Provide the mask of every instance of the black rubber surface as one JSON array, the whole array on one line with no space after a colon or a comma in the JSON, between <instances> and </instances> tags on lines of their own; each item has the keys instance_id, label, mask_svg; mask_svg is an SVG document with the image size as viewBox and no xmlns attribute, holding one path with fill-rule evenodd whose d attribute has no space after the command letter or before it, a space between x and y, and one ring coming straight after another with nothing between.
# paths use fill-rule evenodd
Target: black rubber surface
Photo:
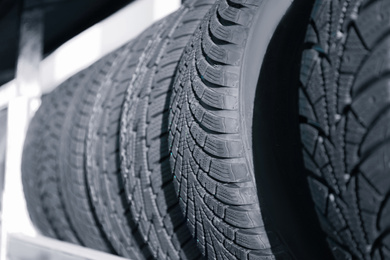
<instances>
[{"instance_id":1,"label":"black rubber surface","mask_svg":"<svg viewBox=\"0 0 390 260\"><path fill-rule=\"evenodd\" d=\"M130 205L136 202L129 201L125 189L125 183L121 177L120 160L120 124L122 111L127 91L131 91L131 85L140 64L147 63L150 56L150 48L163 32L162 28L169 26L172 21L172 16L150 26L146 31L124 47L117 55L123 58L109 70L113 71L104 83L99 86L98 94L94 102L93 111L89 119L86 146L87 166L86 170L89 190L96 215L105 233L118 254L130 257L137 251L137 259L150 258L152 254L148 245L156 242L143 239L142 221L132 214Z\"/></svg>"},{"instance_id":2,"label":"black rubber surface","mask_svg":"<svg viewBox=\"0 0 390 260\"><path fill-rule=\"evenodd\" d=\"M272 221L274 230L278 233L296 259L304 259L327 260L334 259L326 241L326 235L321 228L317 217L307 181L308 172L304 167L301 149L298 106L299 75L305 36L314 1L310 0L295 0L280 23L271 40L262 66L254 103L253 128L253 151L256 180L261 206Z\"/></svg>"},{"instance_id":3,"label":"black rubber surface","mask_svg":"<svg viewBox=\"0 0 390 260\"><path fill-rule=\"evenodd\" d=\"M85 72L81 72L60 86L54 91L43 98L42 103L36 114L33 118L29 127L24 147L22 163L22 179L28 208L33 222L41 232L45 235L76 244L82 244L70 221L71 217L65 209L65 203L67 198L63 196L61 188L62 184L60 181L60 166L62 158L60 155L62 124L67 108L72 100L72 97L75 91L83 82Z\"/></svg>"},{"instance_id":4,"label":"black rubber surface","mask_svg":"<svg viewBox=\"0 0 390 260\"><path fill-rule=\"evenodd\" d=\"M26 197L33 220L39 228L51 236L99 250L121 255L133 259L200 259L201 255L185 223L185 219L180 209L172 182L167 145L167 133L168 107L171 88L178 63L187 42L214 1L210 0L187 1L180 10L153 25L134 40L103 58L92 66L72 77L48 95L49 105L46 100L37 113L39 122L35 119L30 127L31 139L27 139L25 152L29 156L36 156L32 149L41 150L43 169L31 169L35 175L27 175ZM31 167L36 157L28 159L25 168ZM137 152L127 149L130 144L137 144ZM45 187L36 192L34 188L37 182Z\"/></svg>"},{"instance_id":5,"label":"black rubber surface","mask_svg":"<svg viewBox=\"0 0 390 260\"><path fill-rule=\"evenodd\" d=\"M251 139L252 133L252 117L257 78L260 71L262 59L276 25L282 16L282 11L289 3L281 1L233 0L229 1L221 0L216 3L205 18L186 48L186 52L181 61L172 96L169 126L170 130L169 141L171 156L171 165L174 175L174 182L179 201L187 219L187 223L203 254L210 259L291 259L292 257L271 227L270 222L260 209L253 166ZM266 18L266 24L262 24L263 14ZM261 27L265 32L258 32Z\"/></svg>"},{"instance_id":6,"label":"black rubber surface","mask_svg":"<svg viewBox=\"0 0 390 260\"><path fill-rule=\"evenodd\" d=\"M117 51L117 55L121 57L119 61L110 68L113 72L107 80L100 84L97 94L93 102L93 108L86 123L87 130L85 154L86 158L86 172L87 186L96 216L105 234L113 247L118 254L129 258L142 259L147 258L150 254L145 243L141 243L133 238L140 235L136 224L132 218L128 209L127 199L120 176L119 147L119 130L121 109L123 105L126 90L132 77L136 66L143 53L145 41L151 40L156 33L158 26L152 26L140 36Z\"/></svg>"},{"instance_id":7,"label":"black rubber surface","mask_svg":"<svg viewBox=\"0 0 390 260\"><path fill-rule=\"evenodd\" d=\"M390 2L385 0L347 1L322 1L316 0L306 38L306 49L303 54L300 78L301 82L300 95L301 134L305 164L310 173L309 181L317 212L323 228L328 236L328 241L336 259L390 259L390 214L389 138L389 110L390 98L389 94L390 50Z\"/></svg>"},{"instance_id":8,"label":"black rubber surface","mask_svg":"<svg viewBox=\"0 0 390 260\"><path fill-rule=\"evenodd\" d=\"M59 158L61 158L59 171L61 182L61 191L64 197L64 201L67 212L71 215L71 221L82 243L86 246L95 249L111 253L116 253L105 233L103 231L100 223L97 218L95 209L92 204L86 181L85 170L86 165L85 156L85 146L87 134L87 126L92 112L94 101L97 95L99 88L105 81L109 79L111 74L110 68L114 66L119 59L119 54L121 49L106 56L90 67L85 72L85 83L75 90L71 100L63 111L65 115L62 121L62 128Z\"/></svg>"},{"instance_id":9,"label":"black rubber surface","mask_svg":"<svg viewBox=\"0 0 390 260\"><path fill-rule=\"evenodd\" d=\"M159 259L200 259L201 255L186 225L186 221L180 209L174 189L169 162L168 141L168 116L169 100L176 69L180 58L189 39L206 13L210 8L214 0L202 0L200 1L188 1L176 12L165 19L158 27L156 33L153 37L139 40L139 45L144 47L144 53L136 65L134 74L128 82L129 86L126 92L124 105L122 109L120 132L121 180L124 185L124 192L128 201L130 214L138 226L143 242L147 243L154 258Z\"/></svg>"},{"instance_id":10,"label":"black rubber surface","mask_svg":"<svg viewBox=\"0 0 390 260\"><path fill-rule=\"evenodd\" d=\"M85 84L88 82L95 83L105 75L104 69L108 66L110 59L116 57L114 53L67 80L43 99L41 106L32 120L27 135L23 154L22 169L22 177L27 205L32 221L43 234L52 237L69 242L108 252L115 253L95 218L84 179L84 157L82 134L86 131L82 125L86 122L84 117L93 104L86 102L94 92L94 84Z\"/></svg>"},{"instance_id":11,"label":"black rubber surface","mask_svg":"<svg viewBox=\"0 0 390 260\"><path fill-rule=\"evenodd\" d=\"M62 127L61 123L64 117L64 111L75 89L79 87L82 77L81 75L77 75L66 83L66 87L61 86L46 97L51 101L51 104L42 103L42 107L46 112L45 119L43 123L43 128L39 133L42 137L40 149L35 152L39 154L41 166L37 170L38 176L36 177L39 184L40 196L43 206L46 211L45 213L54 231L59 239L69 242L77 244L81 243L69 221L69 216L64 207L64 200L60 188L62 185L59 180L59 165L61 158L59 156L60 142L60 138Z\"/></svg>"},{"instance_id":12,"label":"black rubber surface","mask_svg":"<svg viewBox=\"0 0 390 260\"><path fill-rule=\"evenodd\" d=\"M37 151L41 151L43 146L43 134L42 134L45 124L45 118L49 115L45 108L52 105L48 98L43 98L41 107L40 107L31 121L26 135L23 150L21 170L22 172L22 181L26 204L32 223L43 235L54 238L58 238L57 237L46 215L47 210L43 206L42 200L40 192L42 184L38 182L39 170L44 162L40 157L41 154Z\"/></svg>"}]
</instances>

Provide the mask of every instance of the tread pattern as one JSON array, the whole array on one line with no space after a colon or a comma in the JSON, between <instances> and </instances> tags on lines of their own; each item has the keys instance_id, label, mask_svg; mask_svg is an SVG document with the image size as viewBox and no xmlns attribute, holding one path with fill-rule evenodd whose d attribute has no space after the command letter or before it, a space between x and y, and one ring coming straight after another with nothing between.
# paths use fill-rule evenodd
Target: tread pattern
<instances>
[{"instance_id":1,"label":"tread pattern","mask_svg":"<svg viewBox=\"0 0 390 260\"><path fill-rule=\"evenodd\" d=\"M390 2L385 0L372 0L328 1L316 0L306 38L306 49L303 54L300 77L301 81L299 106L301 119L301 136L305 166L310 173L309 183L321 225L328 236L328 241L336 259L390 259L389 209L390 179L388 175L390 152L388 142L390 122L389 117L390 97L389 93L390 51Z\"/></svg>"},{"instance_id":2,"label":"tread pattern","mask_svg":"<svg viewBox=\"0 0 390 260\"><path fill-rule=\"evenodd\" d=\"M36 180L42 185L38 185L43 206L46 210L46 215L58 239L76 244L82 244L69 220L69 214L65 209L64 200L60 188L61 185L59 175L59 159L58 155L60 146L60 138L62 127L61 123L63 119L64 115L63 111L70 100L74 92L83 82L86 75L82 72L66 82L67 88L59 86L56 90L49 94L50 98L51 104L42 104L43 107L46 106L47 116L44 123L44 128L40 134L43 135L42 145L39 151L39 156L42 157L41 162L41 166L38 170L39 174Z\"/></svg>"},{"instance_id":3,"label":"tread pattern","mask_svg":"<svg viewBox=\"0 0 390 260\"><path fill-rule=\"evenodd\" d=\"M89 118L92 112L93 102L97 94L99 88L107 79L110 73L110 69L118 60L117 58L119 54L118 51L106 56L87 69L88 75L88 80L86 84L76 90L73 96L72 101L68 103L64 112L65 116L63 122L61 137L61 142L59 155L61 164L60 169L61 191L65 199L64 201L67 212L72 216L71 221L82 243L87 247L110 253L116 253L107 237L103 231L100 223L97 219L95 209L92 204L90 196L88 192L85 174L85 149L86 135ZM64 87L69 87L65 83Z\"/></svg>"},{"instance_id":4,"label":"tread pattern","mask_svg":"<svg viewBox=\"0 0 390 260\"><path fill-rule=\"evenodd\" d=\"M150 45L145 44L149 50L144 60L137 64L137 68L129 87L127 91L121 119L120 142L122 178L125 185L125 193L129 199L130 211L139 227L143 239L149 246L155 259L200 259L201 255L185 223L185 219L181 212L172 182L167 140L168 126L167 127L169 100L173 80L178 63L186 44L214 0L202 0L200 1L187 1L183 7L169 17L169 21L160 30L160 35L154 38Z\"/></svg>"},{"instance_id":5,"label":"tread pattern","mask_svg":"<svg viewBox=\"0 0 390 260\"><path fill-rule=\"evenodd\" d=\"M46 108L50 103L47 97L43 97L41 105L30 122L24 143L21 168L22 174L22 181L24 193L26 201L26 205L32 222L39 232L48 237L57 238L57 237L46 215L46 210L43 206L42 200L40 194L40 187L43 185L37 181L37 176L40 172L38 170L42 162L39 157L40 153L36 152L42 150L43 142L43 138L42 131L44 128L48 112Z\"/></svg>"},{"instance_id":6,"label":"tread pattern","mask_svg":"<svg viewBox=\"0 0 390 260\"><path fill-rule=\"evenodd\" d=\"M64 199L60 190L61 185L59 175L59 164L61 159L58 155L60 146L60 138L62 127L62 121L65 115L64 112L72 98L73 94L85 78L85 73L81 72L67 81L45 97L43 98L42 103L31 123L26 138L22 163L22 178L27 204L33 223L41 222L47 220L46 225L36 224L39 231L48 236L76 244L82 244L70 222L70 217L68 213L65 209ZM32 194L31 189L36 190Z\"/></svg>"},{"instance_id":7,"label":"tread pattern","mask_svg":"<svg viewBox=\"0 0 390 260\"><path fill-rule=\"evenodd\" d=\"M183 56L175 82L170 106L169 133L170 158L173 173L175 189L179 197L179 203L187 219L187 224L203 255L210 259L291 259L274 232L265 231L265 219L261 212L252 168L248 166L248 160L241 135L239 100L240 67L246 41L251 23L262 2L257 0L220 0L212 8L196 31ZM274 243L271 249L270 238Z\"/></svg>"},{"instance_id":8,"label":"tread pattern","mask_svg":"<svg viewBox=\"0 0 390 260\"><path fill-rule=\"evenodd\" d=\"M126 91L137 67L137 64L144 61L147 54L147 45L160 33L159 28L167 22L163 21L150 26L146 31L124 47L124 51L119 55L124 57L124 62L118 64L115 68L115 72L110 80L101 86L94 104L93 112L89 120L88 133L86 145L86 154L87 166L86 171L88 183L88 187L99 221L102 225L104 231L118 254L133 259L148 259L151 255L150 251L146 243L142 241L138 223L134 219L130 212L126 194L124 190L124 183L121 178L119 144L120 118Z\"/></svg>"}]
</instances>

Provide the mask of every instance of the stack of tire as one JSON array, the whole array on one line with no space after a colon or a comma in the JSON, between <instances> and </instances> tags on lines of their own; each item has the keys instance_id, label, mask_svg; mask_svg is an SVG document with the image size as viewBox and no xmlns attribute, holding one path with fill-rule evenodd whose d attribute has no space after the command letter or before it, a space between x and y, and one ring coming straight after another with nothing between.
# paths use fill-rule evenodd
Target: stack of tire
<instances>
[{"instance_id":1,"label":"stack of tire","mask_svg":"<svg viewBox=\"0 0 390 260\"><path fill-rule=\"evenodd\" d=\"M42 103L31 122L27 133L22 160L22 177L27 205L32 222L43 235L132 259L304 259L390 259L389 218L389 109L390 100L388 79L390 64L388 37L390 30L390 6L386 0L294 0L187 0L179 10L151 26L136 38L69 79L52 92L42 97Z\"/></svg>"}]
</instances>

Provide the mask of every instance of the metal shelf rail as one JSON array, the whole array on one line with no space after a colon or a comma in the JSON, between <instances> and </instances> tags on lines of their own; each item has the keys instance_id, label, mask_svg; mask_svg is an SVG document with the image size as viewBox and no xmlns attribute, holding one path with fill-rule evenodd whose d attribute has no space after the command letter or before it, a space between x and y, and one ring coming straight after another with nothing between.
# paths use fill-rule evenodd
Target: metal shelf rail
<instances>
[{"instance_id":1,"label":"metal shelf rail","mask_svg":"<svg viewBox=\"0 0 390 260\"><path fill-rule=\"evenodd\" d=\"M7 247L8 251L7 255L7 259L12 260L23 260L27 259L36 260L50 259L63 260L98 260L102 259L107 260L125 260L125 258L120 257L83 247L40 236L33 238L28 236L17 234L9 234L7 241Z\"/></svg>"}]
</instances>

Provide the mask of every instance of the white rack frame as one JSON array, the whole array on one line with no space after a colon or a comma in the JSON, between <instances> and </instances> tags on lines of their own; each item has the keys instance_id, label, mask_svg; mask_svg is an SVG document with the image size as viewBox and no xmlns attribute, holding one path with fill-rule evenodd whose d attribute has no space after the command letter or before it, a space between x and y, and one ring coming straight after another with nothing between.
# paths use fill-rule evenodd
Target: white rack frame
<instances>
[{"instance_id":1,"label":"white rack frame","mask_svg":"<svg viewBox=\"0 0 390 260\"><path fill-rule=\"evenodd\" d=\"M35 238L19 234L9 234L7 241L7 247L8 251L7 255L7 259L12 260L38 259L73 260L126 260L124 258L87 248L41 236L36 236Z\"/></svg>"}]
</instances>

